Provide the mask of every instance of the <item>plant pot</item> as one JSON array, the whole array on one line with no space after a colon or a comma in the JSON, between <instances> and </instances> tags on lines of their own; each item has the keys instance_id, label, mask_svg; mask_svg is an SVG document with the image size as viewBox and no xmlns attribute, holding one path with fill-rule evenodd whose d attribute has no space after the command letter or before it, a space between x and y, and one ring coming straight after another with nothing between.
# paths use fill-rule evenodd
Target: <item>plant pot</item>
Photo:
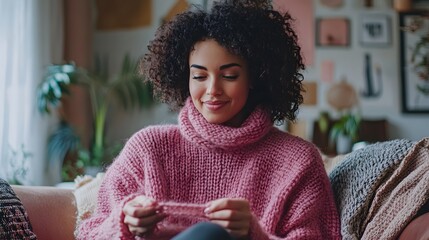
<instances>
[{"instance_id":1,"label":"plant pot","mask_svg":"<svg viewBox=\"0 0 429 240\"><path fill-rule=\"evenodd\" d=\"M352 147L352 141L351 137L348 136L343 134L339 134L337 139L336 142L336 150L337 154L345 154L350 152Z\"/></svg>"}]
</instances>

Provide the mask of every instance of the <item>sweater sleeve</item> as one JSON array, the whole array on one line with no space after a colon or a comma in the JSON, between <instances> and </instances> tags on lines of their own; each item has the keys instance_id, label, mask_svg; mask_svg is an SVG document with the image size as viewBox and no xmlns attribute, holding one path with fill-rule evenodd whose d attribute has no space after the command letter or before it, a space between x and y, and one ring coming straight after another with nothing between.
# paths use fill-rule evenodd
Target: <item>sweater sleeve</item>
<instances>
[{"instance_id":1,"label":"sweater sleeve","mask_svg":"<svg viewBox=\"0 0 429 240\"><path fill-rule=\"evenodd\" d=\"M290 191L285 200L285 204L283 212L273 233L268 232L261 226L263 226L254 215L251 222L250 239L267 240L294 239L341 239L339 218L329 181L321 161L319 163L311 165L301 174L297 176Z\"/></svg>"},{"instance_id":2,"label":"sweater sleeve","mask_svg":"<svg viewBox=\"0 0 429 240\"><path fill-rule=\"evenodd\" d=\"M129 231L127 225L124 224L124 215L122 211L125 204L132 199L137 196L139 181L143 181L143 172L139 170L136 150L136 146L130 140L125 146L119 155L108 169L99 190L96 210L91 217L81 222L77 231L77 239L134 239L134 237Z\"/></svg>"}]
</instances>

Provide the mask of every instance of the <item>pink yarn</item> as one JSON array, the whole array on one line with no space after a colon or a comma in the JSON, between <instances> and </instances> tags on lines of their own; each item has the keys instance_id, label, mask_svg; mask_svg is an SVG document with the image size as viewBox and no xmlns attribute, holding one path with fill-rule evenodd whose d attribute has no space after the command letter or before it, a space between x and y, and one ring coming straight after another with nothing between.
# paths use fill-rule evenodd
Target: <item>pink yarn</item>
<instances>
[{"instance_id":1,"label":"pink yarn","mask_svg":"<svg viewBox=\"0 0 429 240\"><path fill-rule=\"evenodd\" d=\"M197 217L206 218L206 216L203 210L207 207L203 204L193 204L187 203L167 202L162 202L158 204L163 207L162 208L162 212L168 214L166 215L180 216Z\"/></svg>"}]
</instances>

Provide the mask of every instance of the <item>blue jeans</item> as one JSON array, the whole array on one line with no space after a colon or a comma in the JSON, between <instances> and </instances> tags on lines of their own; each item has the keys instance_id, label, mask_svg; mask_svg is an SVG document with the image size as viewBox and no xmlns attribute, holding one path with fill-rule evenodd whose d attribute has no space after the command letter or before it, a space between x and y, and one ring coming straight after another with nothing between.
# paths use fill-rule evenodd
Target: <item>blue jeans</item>
<instances>
[{"instance_id":1,"label":"blue jeans","mask_svg":"<svg viewBox=\"0 0 429 240\"><path fill-rule=\"evenodd\" d=\"M173 238L172 240L233 240L233 239L227 231L222 227L216 224L208 222L204 222L193 225Z\"/></svg>"}]
</instances>

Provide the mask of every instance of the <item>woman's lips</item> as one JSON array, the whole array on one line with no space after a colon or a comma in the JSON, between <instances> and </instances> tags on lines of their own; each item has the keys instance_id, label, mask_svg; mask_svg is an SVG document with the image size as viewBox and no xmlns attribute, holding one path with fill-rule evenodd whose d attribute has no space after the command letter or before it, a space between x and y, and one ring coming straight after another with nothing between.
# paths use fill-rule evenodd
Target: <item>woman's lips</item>
<instances>
[{"instance_id":1,"label":"woman's lips","mask_svg":"<svg viewBox=\"0 0 429 240\"><path fill-rule=\"evenodd\" d=\"M227 101L208 101L204 102L204 104L208 110L215 111L221 108L227 104Z\"/></svg>"}]
</instances>

